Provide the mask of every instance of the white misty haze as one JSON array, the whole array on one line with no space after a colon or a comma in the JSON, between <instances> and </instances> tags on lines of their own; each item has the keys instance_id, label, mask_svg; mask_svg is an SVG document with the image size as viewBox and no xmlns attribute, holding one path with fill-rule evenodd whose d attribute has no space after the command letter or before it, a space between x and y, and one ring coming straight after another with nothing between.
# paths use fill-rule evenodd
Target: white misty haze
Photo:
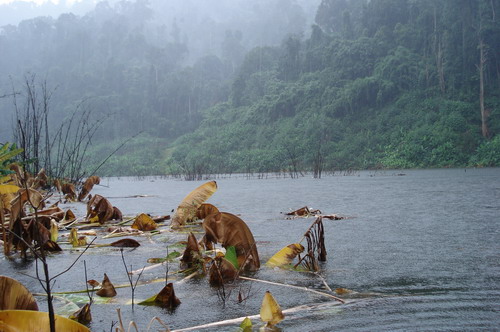
<instances>
[{"instance_id":1,"label":"white misty haze","mask_svg":"<svg viewBox=\"0 0 500 332\"><path fill-rule=\"evenodd\" d=\"M94 8L96 3L100 2L100 0L0 0L0 26L10 25L8 24L16 25L23 20L25 20L40 16L51 16L55 18L64 13L71 12L77 15L83 15Z\"/></svg>"}]
</instances>

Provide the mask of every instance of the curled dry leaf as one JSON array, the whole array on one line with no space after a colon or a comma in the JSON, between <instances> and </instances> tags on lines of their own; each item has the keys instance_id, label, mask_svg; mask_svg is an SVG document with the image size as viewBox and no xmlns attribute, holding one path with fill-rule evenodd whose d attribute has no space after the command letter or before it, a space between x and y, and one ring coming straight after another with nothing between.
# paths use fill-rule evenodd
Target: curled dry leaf
<instances>
[{"instance_id":1,"label":"curled dry leaf","mask_svg":"<svg viewBox=\"0 0 500 332\"><path fill-rule=\"evenodd\" d=\"M118 207L113 206L113 214L111 218L113 220L122 220L123 218L122 212L117 208Z\"/></svg>"},{"instance_id":2,"label":"curled dry leaf","mask_svg":"<svg viewBox=\"0 0 500 332\"><path fill-rule=\"evenodd\" d=\"M96 292L97 295L103 297L112 297L116 296L117 293L115 289L113 284L110 281L105 272L104 274L104 278L101 284L101 289Z\"/></svg>"},{"instance_id":3,"label":"curled dry leaf","mask_svg":"<svg viewBox=\"0 0 500 332\"><path fill-rule=\"evenodd\" d=\"M93 279L89 280L86 282L93 288L97 287L101 284L99 282Z\"/></svg>"},{"instance_id":4,"label":"curled dry leaf","mask_svg":"<svg viewBox=\"0 0 500 332\"><path fill-rule=\"evenodd\" d=\"M198 207L210 197L217 189L217 185L216 181L210 181L200 186L188 194L179 205L172 220L171 224L172 228L178 228L181 226L185 225L186 222L191 220L195 217Z\"/></svg>"},{"instance_id":5,"label":"curled dry leaf","mask_svg":"<svg viewBox=\"0 0 500 332\"><path fill-rule=\"evenodd\" d=\"M292 216L307 217L316 214L321 214L321 211L319 210L313 210L306 206L304 206L304 207L288 213L285 214L288 216Z\"/></svg>"},{"instance_id":6,"label":"curled dry leaf","mask_svg":"<svg viewBox=\"0 0 500 332\"><path fill-rule=\"evenodd\" d=\"M168 283L159 293L146 300L139 303L141 305L155 305L171 309L175 309L181 302L175 295L174 287L172 283Z\"/></svg>"},{"instance_id":7,"label":"curled dry leaf","mask_svg":"<svg viewBox=\"0 0 500 332\"><path fill-rule=\"evenodd\" d=\"M295 243L287 246L283 248L270 258L265 264L271 267L280 267L291 264L293 260L296 256L304 251L304 247L299 243Z\"/></svg>"},{"instance_id":8,"label":"curled dry leaf","mask_svg":"<svg viewBox=\"0 0 500 332\"><path fill-rule=\"evenodd\" d=\"M69 319L76 321L82 324L89 324L92 320L91 310L91 306L89 302L81 308L69 316Z\"/></svg>"},{"instance_id":9,"label":"curled dry leaf","mask_svg":"<svg viewBox=\"0 0 500 332\"><path fill-rule=\"evenodd\" d=\"M157 229L157 225L153 219L148 215L144 213L140 213L135 219L134 222L131 227L134 229L137 229L143 231L151 231Z\"/></svg>"},{"instance_id":10,"label":"curled dry leaf","mask_svg":"<svg viewBox=\"0 0 500 332\"><path fill-rule=\"evenodd\" d=\"M100 178L97 176L90 176L90 177L86 179L78 196L78 201L81 201L85 199L88 195L92 189L95 184L99 184L100 182Z\"/></svg>"},{"instance_id":11,"label":"curled dry leaf","mask_svg":"<svg viewBox=\"0 0 500 332\"><path fill-rule=\"evenodd\" d=\"M16 280L5 276L0 276L0 310L31 310L38 311L38 306L36 301L34 297L31 293L26 287ZM1 325L0 330L1 332Z\"/></svg>"},{"instance_id":12,"label":"curled dry leaf","mask_svg":"<svg viewBox=\"0 0 500 332\"><path fill-rule=\"evenodd\" d=\"M261 320L267 323L266 326L274 326L280 322L284 319L284 315L279 305L270 292L266 291L261 305L260 314Z\"/></svg>"},{"instance_id":13,"label":"curled dry leaf","mask_svg":"<svg viewBox=\"0 0 500 332\"><path fill-rule=\"evenodd\" d=\"M215 286L220 286L226 282L235 280L238 275L238 271L231 262L223 257L216 257L211 265L209 269L209 281L210 285Z\"/></svg>"},{"instance_id":14,"label":"curled dry leaf","mask_svg":"<svg viewBox=\"0 0 500 332\"><path fill-rule=\"evenodd\" d=\"M26 331L49 332L50 330L49 316L47 312L32 311L24 310L6 310L4 311L0 311L0 331L11 332ZM55 327L56 331L79 332L90 332L90 329L83 325L77 322L59 315L55 315Z\"/></svg>"},{"instance_id":15,"label":"curled dry leaf","mask_svg":"<svg viewBox=\"0 0 500 332\"><path fill-rule=\"evenodd\" d=\"M43 188L47 186L47 182L48 178L47 179L46 173L44 168L42 168L38 173L35 179L34 178L34 183L32 184L32 188L36 189L41 188Z\"/></svg>"},{"instance_id":16,"label":"curled dry leaf","mask_svg":"<svg viewBox=\"0 0 500 332\"><path fill-rule=\"evenodd\" d=\"M52 252L55 252L62 251L62 249L55 241L49 240L48 239L43 245L44 250Z\"/></svg>"},{"instance_id":17,"label":"curled dry leaf","mask_svg":"<svg viewBox=\"0 0 500 332\"><path fill-rule=\"evenodd\" d=\"M200 248L199 247L196 238L191 231L188 236L187 244L182 257L180 260L180 268L183 269L189 268L196 264L200 262L201 258Z\"/></svg>"},{"instance_id":18,"label":"curled dry leaf","mask_svg":"<svg viewBox=\"0 0 500 332\"><path fill-rule=\"evenodd\" d=\"M56 188L58 192L62 192L62 188L61 183L59 179L55 179L53 182L54 187Z\"/></svg>"},{"instance_id":19,"label":"curled dry leaf","mask_svg":"<svg viewBox=\"0 0 500 332\"><path fill-rule=\"evenodd\" d=\"M77 197L76 190L74 184L70 183L65 183L61 185L61 189L60 191L64 194L66 199L71 201L75 201Z\"/></svg>"},{"instance_id":20,"label":"curled dry leaf","mask_svg":"<svg viewBox=\"0 0 500 332\"><path fill-rule=\"evenodd\" d=\"M127 239L122 239L114 242L110 244L110 246L117 247L126 248L124 247L129 247L133 248L141 246L140 245L140 243L134 239L126 238Z\"/></svg>"},{"instance_id":21,"label":"curled dry leaf","mask_svg":"<svg viewBox=\"0 0 500 332\"><path fill-rule=\"evenodd\" d=\"M207 249L213 247L210 243L220 243L226 250L230 245L235 247L238 260L238 265L247 270L254 271L260 267L260 262L255 240L252 233L245 222L238 217L232 214L224 212L218 212L217 208L210 204L204 204L197 210L197 215L204 220L202 225L206 233L204 239Z\"/></svg>"},{"instance_id":22,"label":"curled dry leaf","mask_svg":"<svg viewBox=\"0 0 500 332\"><path fill-rule=\"evenodd\" d=\"M107 199L100 195L94 195L87 204L87 214L86 218L92 222L98 222L102 224L107 221L112 219L117 213L114 208L111 204ZM121 217L121 211L120 214Z\"/></svg>"}]
</instances>

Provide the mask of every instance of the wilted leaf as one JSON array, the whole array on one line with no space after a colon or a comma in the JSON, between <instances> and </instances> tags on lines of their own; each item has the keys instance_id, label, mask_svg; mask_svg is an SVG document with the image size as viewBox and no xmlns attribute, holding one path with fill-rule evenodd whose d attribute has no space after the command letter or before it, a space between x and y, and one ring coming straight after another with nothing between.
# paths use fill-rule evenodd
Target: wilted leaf
<instances>
[{"instance_id":1,"label":"wilted leaf","mask_svg":"<svg viewBox=\"0 0 500 332\"><path fill-rule=\"evenodd\" d=\"M188 236L187 244L182 257L180 261L181 263L180 265L181 269L191 268L194 264L198 263L201 258L200 249L197 242L196 238L192 232L190 232Z\"/></svg>"},{"instance_id":2,"label":"wilted leaf","mask_svg":"<svg viewBox=\"0 0 500 332\"><path fill-rule=\"evenodd\" d=\"M172 309L176 308L181 302L175 295L174 289L172 283L168 283L159 293L146 300L139 303L141 305L155 305Z\"/></svg>"},{"instance_id":3,"label":"wilted leaf","mask_svg":"<svg viewBox=\"0 0 500 332\"><path fill-rule=\"evenodd\" d=\"M202 226L206 232L204 241L209 249L211 242L215 243L219 243L226 249L231 246L235 246L239 266L247 270L256 271L260 266L259 256L253 235L245 222L238 217L232 214L224 212L217 212L206 215L200 214L204 219ZM201 206L198 212L203 209L206 209L206 206Z\"/></svg>"},{"instance_id":4,"label":"wilted leaf","mask_svg":"<svg viewBox=\"0 0 500 332\"><path fill-rule=\"evenodd\" d=\"M260 314L261 320L267 323L266 326L272 326L277 324L284 319L284 315L279 305L270 292L266 291L261 305Z\"/></svg>"},{"instance_id":5,"label":"wilted leaf","mask_svg":"<svg viewBox=\"0 0 500 332\"><path fill-rule=\"evenodd\" d=\"M132 248L139 247L140 245L140 243L134 239L126 238L127 239L122 239L114 242L110 244L110 246L117 247L122 247L120 248L129 247L134 247Z\"/></svg>"},{"instance_id":6,"label":"wilted leaf","mask_svg":"<svg viewBox=\"0 0 500 332\"><path fill-rule=\"evenodd\" d=\"M62 251L62 248L55 242L51 240L47 240L43 245L44 250L52 252L55 252Z\"/></svg>"},{"instance_id":7,"label":"wilted leaf","mask_svg":"<svg viewBox=\"0 0 500 332\"><path fill-rule=\"evenodd\" d=\"M209 269L209 281L210 285L215 286L219 286L226 282L235 280L238 275L238 271L233 264L223 257L216 257L213 262Z\"/></svg>"},{"instance_id":8,"label":"wilted leaf","mask_svg":"<svg viewBox=\"0 0 500 332\"><path fill-rule=\"evenodd\" d=\"M32 311L24 310L6 310L4 311L0 311L0 331L11 332L29 331L46 332L50 332L49 316L47 312ZM77 322L55 314L55 324L56 331L79 332L90 332L90 330L85 326Z\"/></svg>"},{"instance_id":9,"label":"wilted leaf","mask_svg":"<svg viewBox=\"0 0 500 332\"><path fill-rule=\"evenodd\" d=\"M90 303L87 303L81 308L69 316L69 319L76 321L82 324L87 324L91 322L92 320L91 310L90 306L91 307Z\"/></svg>"},{"instance_id":10,"label":"wilted leaf","mask_svg":"<svg viewBox=\"0 0 500 332\"><path fill-rule=\"evenodd\" d=\"M32 188L36 189L38 188L42 188L47 186L47 182L48 178L47 179L46 173L44 168L42 168L38 173L36 177L32 186Z\"/></svg>"},{"instance_id":11,"label":"wilted leaf","mask_svg":"<svg viewBox=\"0 0 500 332\"><path fill-rule=\"evenodd\" d=\"M77 196L76 194L76 190L74 184L70 183L65 183L61 185L61 189L60 191L65 195L66 199L70 200L71 201L75 201Z\"/></svg>"},{"instance_id":12,"label":"wilted leaf","mask_svg":"<svg viewBox=\"0 0 500 332\"><path fill-rule=\"evenodd\" d=\"M78 200L81 201L86 198L86 197L90 192L95 184L99 184L100 182L100 178L97 176L90 176L84 183L80 192L78 196Z\"/></svg>"},{"instance_id":13,"label":"wilted leaf","mask_svg":"<svg viewBox=\"0 0 500 332\"><path fill-rule=\"evenodd\" d=\"M31 293L26 287L16 280L5 276L0 276L0 310L32 310L37 311L38 309L37 303L35 299ZM1 326L0 327L0 331L2 331Z\"/></svg>"},{"instance_id":14,"label":"wilted leaf","mask_svg":"<svg viewBox=\"0 0 500 332\"><path fill-rule=\"evenodd\" d=\"M336 287L335 292L340 295L344 295L347 294L352 293L352 290L351 290L344 288L337 288Z\"/></svg>"},{"instance_id":15,"label":"wilted leaf","mask_svg":"<svg viewBox=\"0 0 500 332\"><path fill-rule=\"evenodd\" d=\"M146 261L149 263L162 263L166 261L169 262L173 262L175 258L180 257L181 255L181 253L177 251L171 251L173 252L169 252L169 254L164 258L150 258Z\"/></svg>"},{"instance_id":16,"label":"wilted leaf","mask_svg":"<svg viewBox=\"0 0 500 332\"><path fill-rule=\"evenodd\" d=\"M87 204L87 214L86 218L92 221L97 217L97 221L102 224L106 221L111 220L114 213L113 207L111 204L107 199L100 195L94 195Z\"/></svg>"},{"instance_id":17,"label":"wilted leaf","mask_svg":"<svg viewBox=\"0 0 500 332\"><path fill-rule=\"evenodd\" d=\"M99 282L93 279L89 280L86 282L93 288L97 287L101 284Z\"/></svg>"},{"instance_id":18,"label":"wilted leaf","mask_svg":"<svg viewBox=\"0 0 500 332\"><path fill-rule=\"evenodd\" d=\"M189 220L191 220L195 217L198 207L204 202L217 190L217 186L216 181L210 181L200 186L187 195L179 205L172 220L171 224L172 228L177 228L185 224Z\"/></svg>"},{"instance_id":19,"label":"wilted leaf","mask_svg":"<svg viewBox=\"0 0 500 332\"><path fill-rule=\"evenodd\" d=\"M270 258L265 264L271 267L280 267L291 264L294 258L300 253L304 252L304 247L298 243L294 243L296 244L291 244L283 248Z\"/></svg>"},{"instance_id":20,"label":"wilted leaf","mask_svg":"<svg viewBox=\"0 0 500 332\"><path fill-rule=\"evenodd\" d=\"M151 231L156 229L157 225L153 219L148 215L144 213L140 213L135 219L134 222L131 227L142 231Z\"/></svg>"},{"instance_id":21,"label":"wilted leaf","mask_svg":"<svg viewBox=\"0 0 500 332\"><path fill-rule=\"evenodd\" d=\"M122 213L117 207L113 206L113 213L111 217L112 220L122 220L123 218Z\"/></svg>"},{"instance_id":22,"label":"wilted leaf","mask_svg":"<svg viewBox=\"0 0 500 332\"><path fill-rule=\"evenodd\" d=\"M76 228L72 228L70 232L70 235L68 240L72 245L74 247L78 247L87 245L86 237L85 236L79 237L78 232Z\"/></svg>"},{"instance_id":23,"label":"wilted leaf","mask_svg":"<svg viewBox=\"0 0 500 332\"><path fill-rule=\"evenodd\" d=\"M75 214L73 213L71 209L68 209L64 214L63 219L64 223L68 223L74 221L76 218Z\"/></svg>"},{"instance_id":24,"label":"wilted leaf","mask_svg":"<svg viewBox=\"0 0 500 332\"><path fill-rule=\"evenodd\" d=\"M113 297L117 294L113 284L110 281L105 272L104 274L104 278L101 284L101 289L96 292L97 295L103 297Z\"/></svg>"}]
</instances>

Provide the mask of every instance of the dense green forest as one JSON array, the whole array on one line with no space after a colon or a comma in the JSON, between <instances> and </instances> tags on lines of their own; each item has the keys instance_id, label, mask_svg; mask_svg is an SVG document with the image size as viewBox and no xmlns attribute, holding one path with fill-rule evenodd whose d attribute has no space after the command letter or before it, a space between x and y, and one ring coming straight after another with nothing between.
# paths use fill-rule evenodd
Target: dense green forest
<instances>
[{"instance_id":1,"label":"dense green forest","mask_svg":"<svg viewBox=\"0 0 500 332\"><path fill-rule=\"evenodd\" d=\"M499 0L324 0L319 3L312 26L308 26L307 8L292 0L255 1L246 12L252 14L233 28L219 24L215 20L199 19L198 31L214 31L217 48L198 56L192 55L197 44L182 31L182 21L174 20L171 26L160 25L148 1L120 2L113 8L103 1L90 14L80 18L70 14L61 15L58 19L38 18L2 28L0 36L2 88L2 114L13 106L6 101L14 83L32 78L27 73L56 86L50 100L52 123L67 116L81 103L93 110L92 117L103 123L94 138L90 154L94 163L98 163L128 137L141 133L121 148L99 172L105 175L183 174L193 178L206 174L242 172L286 172L295 176L306 170L318 175L323 171L351 169L488 166L500 166L500 4Z\"/></svg>"}]
</instances>

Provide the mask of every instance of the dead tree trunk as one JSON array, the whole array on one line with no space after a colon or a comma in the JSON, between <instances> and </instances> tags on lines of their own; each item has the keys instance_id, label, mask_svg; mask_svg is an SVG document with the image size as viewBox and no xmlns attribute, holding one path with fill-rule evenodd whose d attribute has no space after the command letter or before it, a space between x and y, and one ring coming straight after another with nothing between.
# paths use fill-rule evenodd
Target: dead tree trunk
<instances>
[{"instance_id":1,"label":"dead tree trunk","mask_svg":"<svg viewBox=\"0 0 500 332\"><path fill-rule=\"evenodd\" d=\"M479 102L480 100L481 123L482 135L485 139L490 137L487 121L489 113L485 108L484 101L484 69L486 61L487 61L486 56L485 44L482 38L480 38L479 43L480 58L478 67L479 73L480 87Z\"/></svg>"}]
</instances>

